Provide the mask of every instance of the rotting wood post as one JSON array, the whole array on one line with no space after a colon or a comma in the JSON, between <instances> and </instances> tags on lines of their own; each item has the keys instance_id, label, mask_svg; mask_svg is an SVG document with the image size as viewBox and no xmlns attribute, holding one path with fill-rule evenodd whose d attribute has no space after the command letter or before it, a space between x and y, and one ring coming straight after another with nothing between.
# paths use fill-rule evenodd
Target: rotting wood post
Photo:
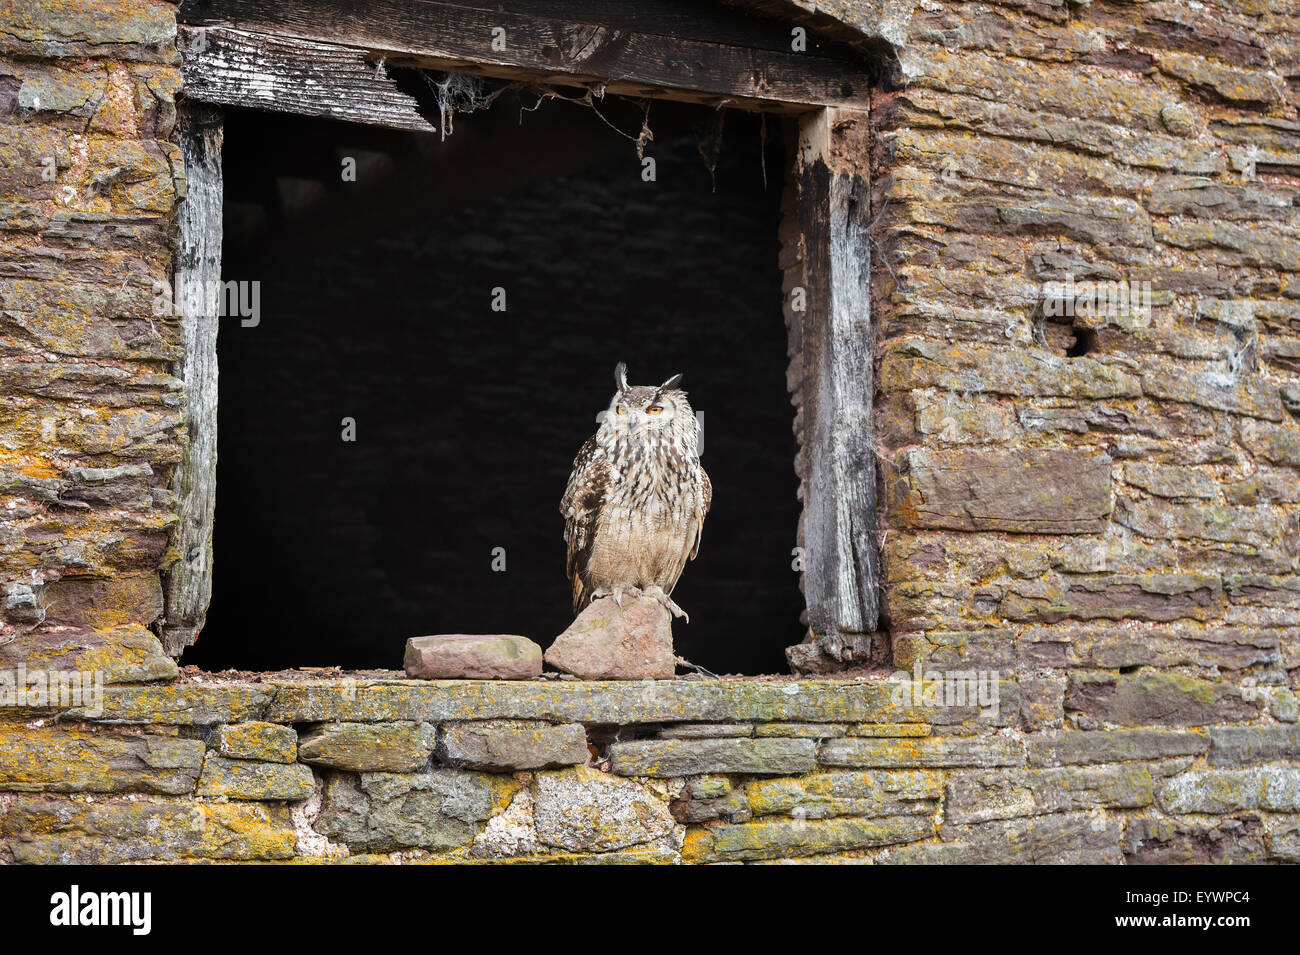
<instances>
[{"instance_id":1,"label":"rotting wood post","mask_svg":"<svg viewBox=\"0 0 1300 955\"><path fill-rule=\"evenodd\" d=\"M805 587L809 624L823 652L840 663L865 662L880 653L872 638L879 622L879 558L877 534L877 474L874 448L872 335L870 309L869 178L860 166L869 129L867 112L830 108L804 114L800 121L796 174L799 229L802 234L806 304L799 336L800 385L805 442L803 452Z\"/></svg>"},{"instance_id":2,"label":"rotting wood post","mask_svg":"<svg viewBox=\"0 0 1300 955\"><path fill-rule=\"evenodd\" d=\"M184 456L173 473L172 487L178 497L178 520L172 544L173 561L164 572L165 610L160 634L166 652L176 658L195 640L204 623L212 591L212 538L215 508L217 444L217 396L218 374L216 346L220 292L222 227L221 109L206 104L191 102L180 105L178 127L187 190L178 212L179 236L172 290L174 301L180 310L184 352L178 372L184 386L186 441Z\"/></svg>"}]
</instances>

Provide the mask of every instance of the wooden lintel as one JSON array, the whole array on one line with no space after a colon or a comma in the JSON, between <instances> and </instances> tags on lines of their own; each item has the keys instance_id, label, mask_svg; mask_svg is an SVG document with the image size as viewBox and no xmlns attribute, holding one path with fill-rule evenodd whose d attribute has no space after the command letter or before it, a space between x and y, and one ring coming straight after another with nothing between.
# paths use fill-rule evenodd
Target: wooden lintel
<instances>
[{"instance_id":1,"label":"wooden lintel","mask_svg":"<svg viewBox=\"0 0 1300 955\"><path fill-rule=\"evenodd\" d=\"M865 65L850 57L772 48L771 41L756 45L649 33L632 27L613 27L532 14L524 3L501 10L426 0L380 0L363 4L353 0L190 0L181 8L180 21L190 26L227 28L281 40L298 39L345 49L370 61L442 69L472 68L485 75L599 86L616 93L663 95L713 103L787 110L832 105L867 107L872 80ZM187 72L187 83L205 69L201 62Z\"/></svg>"}]
</instances>

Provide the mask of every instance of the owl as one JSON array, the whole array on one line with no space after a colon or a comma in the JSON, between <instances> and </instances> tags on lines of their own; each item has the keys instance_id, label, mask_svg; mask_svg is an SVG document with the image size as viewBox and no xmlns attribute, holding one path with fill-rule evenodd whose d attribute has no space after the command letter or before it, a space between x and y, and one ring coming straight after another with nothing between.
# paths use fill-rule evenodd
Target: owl
<instances>
[{"instance_id":1,"label":"owl","mask_svg":"<svg viewBox=\"0 0 1300 955\"><path fill-rule=\"evenodd\" d=\"M570 581L575 615L596 597L612 595L621 608L624 592L640 592L658 601L676 617L690 618L669 597L688 559L695 559L712 496L712 485L699 460L700 425L679 384L680 373L658 386L628 386L626 364L618 363L615 372L617 390L594 435L586 441L577 456L559 509L565 519L566 575Z\"/></svg>"}]
</instances>

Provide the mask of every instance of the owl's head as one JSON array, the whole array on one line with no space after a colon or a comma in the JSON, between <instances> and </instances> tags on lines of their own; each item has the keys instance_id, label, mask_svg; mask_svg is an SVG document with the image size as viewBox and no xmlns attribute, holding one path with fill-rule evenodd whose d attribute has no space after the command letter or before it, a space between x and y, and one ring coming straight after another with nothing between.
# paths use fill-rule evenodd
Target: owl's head
<instances>
[{"instance_id":1,"label":"owl's head","mask_svg":"<svg viewBox=\"0 0 1300 955\"><path fill-rule=\"evenodd\" d=\"M600 416L602 432L612 437L639 437L688 427L693 431L696 425L694 414L683 390L676 387L682 378L681 374L674 375L659 386L630 386L627 381L627 365L621 361L614 370L617 390L607 410Z\"/></svg>"}]
</instances>

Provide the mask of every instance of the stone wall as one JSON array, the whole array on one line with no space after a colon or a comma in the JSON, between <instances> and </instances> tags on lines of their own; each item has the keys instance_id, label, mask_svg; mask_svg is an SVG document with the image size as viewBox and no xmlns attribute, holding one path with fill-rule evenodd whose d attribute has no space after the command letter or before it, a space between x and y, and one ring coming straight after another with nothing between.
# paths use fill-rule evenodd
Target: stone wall
<instances>
[{"instance_id":1,"label":"stone wall","mask_svg":"<svg viewBox=\"0 0 1300 955\"><path fill-rule=\"evenodd\" d=\"M148 0L0 2L0 672L95 670L108 682L102 714L30 704L0 707L0 861L543 858L550 860L1163 862L1300 860L1300 422L1300 245L1294 209L1300 152L1295 96L1300 70L1300 10L1293 1L918 3L904 37L899 4L887 4L900 70L872 108L884 602L895 665L932 682L672 681L645 684L475 683L179 677L154 638L175 505L169 486L183 444L176 325L152 311L154 284L168 278L183 175L172 139L179 80L172 5ZM1061 306L1059 283L1151 284L1151 311ZM999 680L995 706L939 705L958 674Z\"/></svg>"},{"instance_id":2,"label":"stone wall","mask_svg":"<svg viewBox=\"0 0 1300 955\"><path fill-rule=\"evenodd\" d=\"M180 78L173 5L149 0L55 0L39 3L5 0L0 3L0 667L102 670L110 681L166 679L177 673L149 627L163 614L159 568L166 562L176 500L169 490L171 471L181 456L181 382L173 373L180 353L178 324L154 313L155 283L170 279L177 202L185 181L173 135Z\"/></svg>"},{"instance_id":3,"label":"stone wall","mask_svg":"<svg viewBox=\"0 0 1300 955\"><path fill-rule=\"evenodd\" d=\"M415 681L371 677L322 680L288 672L250 680L188 679L168 685L108 688L98 711L33 705L5 714L0 740L0 862L100 862L150 860L439 862L760 862L781 859L863 863L1100 863L1300 861L1300 731L1297 727L1211 728L1160 723L1146 729L1026 731L1040 705L1008 681L971 703L924 696L915 683L856 681L648 681L636 683ZM1250 703L1227 693L1203 705L1225 714ZM1146 685L1105 699L1148 699L1171 687Z\"/></svg>"},{"instance_id":4,"label":"stone wall","mask_svg":"<svg viewBox=\"0 0 1300 955\"><path fill-rule=\"evenodd\" d=\"M995 670L1019 686L1030 776L1077 764L1121 774L1140 764L1159 777L1178 765L1154 809L1125 819L1123 843L1150 858L1178 858L1190 845L1249 844L1259 824L1236 797L1220 803L1210 794L1242 785L1267 787L1296 771L1296 728L1300 657L1300 236L1295 207L1300 171L1296 94L1300 73L1300 5L1284 2L923 3L914 11L895 89L879 92L873 107L878 349L884 591L895 664L910 673ZM950 782L946 812L986 814L989 806L1043 806L1019 769ZM1207 755L1162 747L1204 732L1213 740ZM1105 799L1079 775L1062 787L1072 798ZM1146 293L1151 308L1123 308L1117 291ZM1105 302L1078 293L1099 282ZM1075 314L1060 306L1073 281Z\"/></svg>"}]
</instances>

